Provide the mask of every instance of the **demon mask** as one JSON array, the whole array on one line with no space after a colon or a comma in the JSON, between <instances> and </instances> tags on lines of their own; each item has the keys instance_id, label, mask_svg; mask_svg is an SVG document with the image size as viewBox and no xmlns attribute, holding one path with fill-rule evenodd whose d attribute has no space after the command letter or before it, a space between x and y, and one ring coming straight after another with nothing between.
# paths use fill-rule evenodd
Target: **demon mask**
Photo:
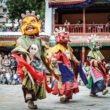
<instances>
[{"instance_id":1,"label":"demon mask","mask_svg":"<svg viewBox=\"0 0 110 110\"><path fill-rule=\"evenodd\" d=\"M89 48L92 50L99 50L100 46L101 48L100 42L96 39L96 35L92 35L90 39L88 40L89 42Z\"/></svg>"},{"instance_id":2,"label":"demon mask","mask_svg":"<svg viewBox=\"0 0 110 110\"><path fill-rule=\"evenodd\" d=\"M61 28L59 29L61 30L56 30L55 36L56 38L56 43L68 43L69 41L69 36L67 32L65 32L65 30Z\"/></svg>"},{"instance_id":3,"label":"demon mask","mask_svg":"<svg viewBox=\"0 0 110 110\"><path fill-rule=\"evenodd\" d=\"M35 16L35 12L33 10L32 13L29 13L29 11L26 11L26 15L22 14L21 17L22 15L22 25L21 30L24 36L25 35L39 35L39 32L41 32L41 25L39 21L38 22L39 18L38 20L37 16Z\"/></svg>"}]
</instances>

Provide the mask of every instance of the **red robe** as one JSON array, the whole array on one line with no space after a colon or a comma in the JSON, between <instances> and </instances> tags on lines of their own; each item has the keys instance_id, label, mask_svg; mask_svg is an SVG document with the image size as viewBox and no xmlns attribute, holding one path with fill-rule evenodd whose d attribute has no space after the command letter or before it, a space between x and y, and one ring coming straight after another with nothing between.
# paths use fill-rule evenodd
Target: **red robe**
<instances>
[{"instance_id":1,"label":"red robe","mask_svg":"<svg viewBox=\"0 0 110 110\"><path fill-rule=\"evenodd\" d=\"M65 84L61 84L61 88L59 90L58 85L58 81L56 81L54 88L52 93L55 95L59 93L60 97L61 95L65 95L69 98L67 99L72 99L73 92L74 93L80 92L79 91L78 84L76 78L78 76L75 76L74 79L75 83L73 83L69 81L68 80ZM67 58L63 52L59 51L57 53L56 52L54 57L58 60L56 61L60 61L64 64L69 68L69 63L71 63L71 61ZM73 67L70 68L75 69Z\"/></svg>"}]
</instances>

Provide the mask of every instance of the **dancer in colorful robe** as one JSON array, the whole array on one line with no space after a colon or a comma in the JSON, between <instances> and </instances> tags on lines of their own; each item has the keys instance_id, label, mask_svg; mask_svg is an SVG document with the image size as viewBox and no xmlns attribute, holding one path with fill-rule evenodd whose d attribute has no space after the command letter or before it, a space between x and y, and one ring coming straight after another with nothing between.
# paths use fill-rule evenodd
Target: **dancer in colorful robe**
<instances>
[{"instance_id":1,"label":"dancer in colorful robe","mask_svg":"<svg viewBox=\"0 0 110 110\"><path fill-rule=\"evenodd\" d=\"M17 59L18 63L18 74L19 72L21 77L22 83L22 88L24 95L25 102L28 103L28 107L32 109L36 109L37 107L38 106L33 103L38 99L42 99L46 98L46 94L42 72L43 72L43 66L41 58L42 53L42 49L43 45L41 38L39 36L39 32L41 32L41 25L36 15L35 17L35 13L33 10L32 13L28 13L30 12L28 11L27 10L26 15L22 14L22 24L21 29L23 36L18 39L17 42L17 46L12 52L16 59ZM21 56L18 56L19 55Z\"/></svg>"},{"instance_id":2,"label":"dancer in colorful robe","mask_svg":"<svg viewBox=\"0 0 110 110\"><path fill-rule=\"evenodd\" d=\"M78 68L79 62L76 58L73 53L73 49L69 46L68 47L69 38L68 33L67 33L62 29L58 30L57 31L55 34L56 41L57 45L51 48L50 51L51 55L49 56L51 56L51 60L48 61L51 62L47 64L50 64L50 68L52 68L52 72L51 72L56 79L53 82L52 87L53 85L53 89L52 93L55 95L59 94L60 98L61 103L62 102L65 102L69 100L70 99L72 99L73 93L78 93L79 91L77 80L78 74Z\"/></svg>"},{"instance_id":3,"label":"dancer in colorful robe","mask_svg":"<svg viewBox=\"0 0 110 110\"><path fill-rule=\"evenodd\" d=\"M86 85L88 86L86 87L91 88L90 96L97 96L96 93L101 92L102 92L103 96L104 95L108 93L108 89L107 91L106 86L107 81L108 81L106 72L106 68L108 68L108 66L104 60L105 60L104 56L102 54L99 49L100 47L100 42L95 38L94 37L96 36L92 37L93 38L89 39L89 44L90 50L87 56L87 62L90 67L90 73L91 73L89 77L89 84Z\"/></svg>"}]
</instances>

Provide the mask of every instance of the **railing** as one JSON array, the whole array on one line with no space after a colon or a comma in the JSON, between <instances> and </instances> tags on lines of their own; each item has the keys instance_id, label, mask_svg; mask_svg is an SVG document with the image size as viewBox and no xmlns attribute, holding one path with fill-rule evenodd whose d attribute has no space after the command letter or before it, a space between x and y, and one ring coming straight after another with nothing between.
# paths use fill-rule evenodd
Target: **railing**
<instances>
[{"instance_id":1,"label":"railing","mask_svg":"<svg viewBox=\"0 0 110 110\"><path fill-rule=\"evenodd\" d=\"M110 24L87 24L85 25L85 29L83 28L83 24L77 24L63 25L57 25L56 23L55 28L58 28L59 30L60 27L65 28L65 31L71 33L84 33L82 32L90 33L97 33L106 32L104 33L110 32ZM85 30L85 31L84 32L84 30Z\"/></svg>"},{"instance_id":2,"label":"railing","mask_svg":"<svg viewBox=\"0 0 110 110\"><path fill-rule=\"evenodd\" d=\"M93 33L96 32L94 33L106 32L110 32L110 25L108 24L87 24L86 27L86 32L89 33Z\"/></svg>"}]
</instances>

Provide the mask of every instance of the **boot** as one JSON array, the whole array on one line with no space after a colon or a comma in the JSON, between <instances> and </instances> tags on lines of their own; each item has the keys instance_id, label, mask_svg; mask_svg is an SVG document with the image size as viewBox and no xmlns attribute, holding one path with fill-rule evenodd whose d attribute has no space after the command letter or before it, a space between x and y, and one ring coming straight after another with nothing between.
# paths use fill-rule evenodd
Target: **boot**
<instances>
[{"instance_id":1,"label":"boot","mask_svg":"<svg viewBox=\"0 0 110 110\"><path fill-rule=\"evenodd\" d=\"M28 108L33 109L38 109L37 105L34 105L34 102L30 100L28 102Z\"/></svg>"},{"instance_id":2,"label":"boot","mask_svg":"<svg viewBox=\"0 0 110 110\"><path fill-rule=\"evenodd\" d=\"M60 101L62 102L66 102L67 96L66 95L62 95L61 97L60 95Z\"/></svg>"},{"instance_id":3,"label":"boot","mask_svg":"<svg viewBox=\"0 0 110 110\"><path fill-rule=\"evenodd\" d=\"M65 101L68 102L69 102L69 98L67 96Z\"/></svg>"},{"instance_id":4,"label":"boot","mask_svg":"<svg viewBox=\"0 0 110 110\"><path fill-rule=\"evenodd\" d=\"M96 93L90 93L90 96L93 97L97 97Z\"/></svg>"},{"instance_id":5,"label":"boot","mask_svg":"<svg viewBox=\"0 0 110 110\"><path fill-rule=\"evenodd\" d=\"M32 99L32 95L29 93L27 93L26 96L26 100L31 100Z\"/></svg>"},{"instance_id":6,"label":"boot","mask_svg":"<svg viewBox=\"0 0 110 110\"><path fill-rule=\"evenodd\" d=\"M107 88L106 90L105 88L102 92L102 95L106 95L108 92Z\"/></svg>"}]
</instances>

